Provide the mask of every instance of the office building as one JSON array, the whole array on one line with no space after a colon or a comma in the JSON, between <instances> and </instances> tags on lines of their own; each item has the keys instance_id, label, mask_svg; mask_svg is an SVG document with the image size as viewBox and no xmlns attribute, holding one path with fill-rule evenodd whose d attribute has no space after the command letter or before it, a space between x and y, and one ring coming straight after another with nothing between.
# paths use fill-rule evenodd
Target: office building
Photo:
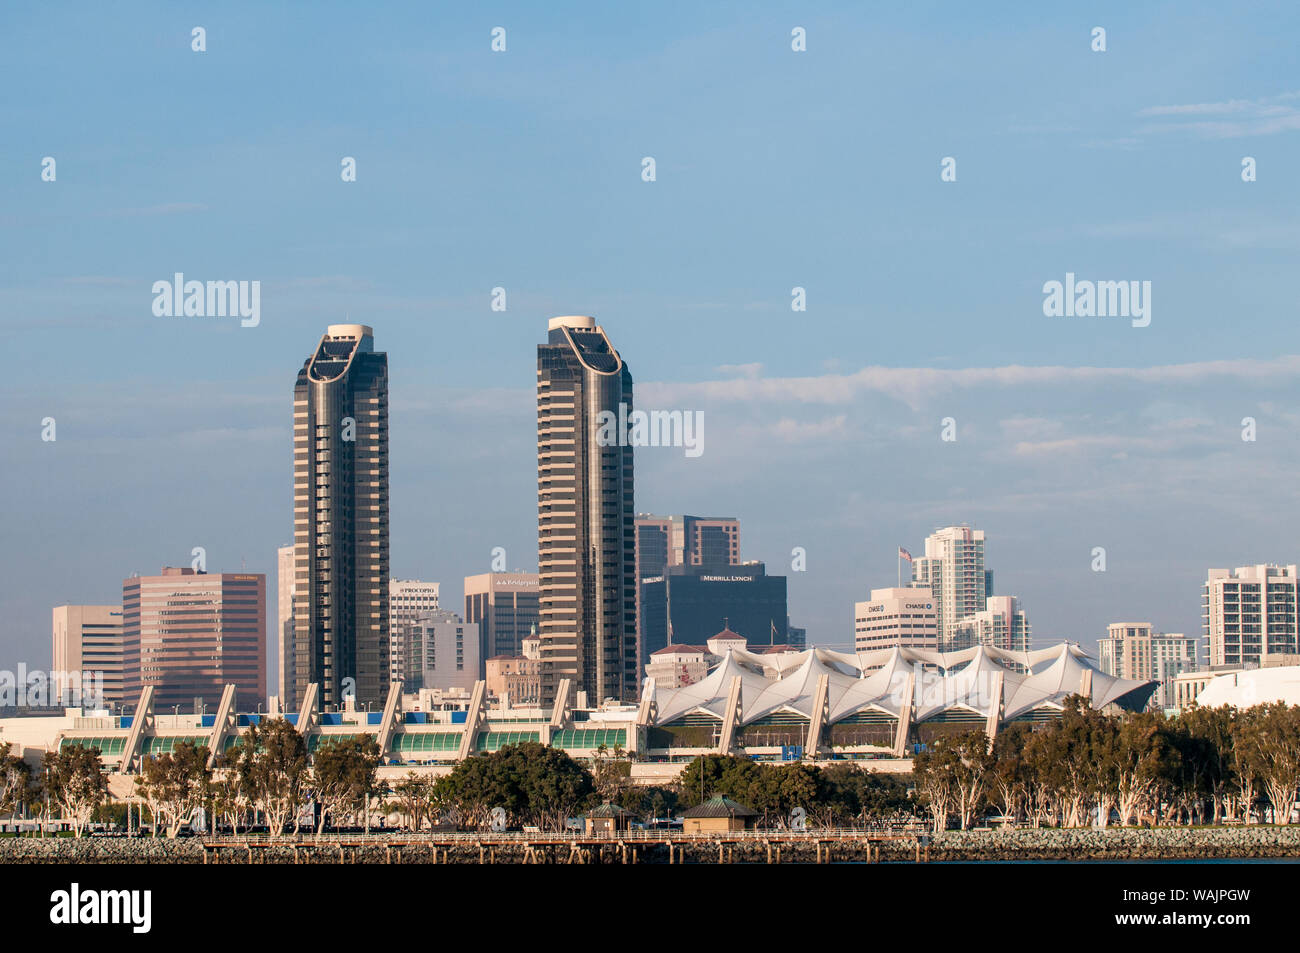
<instances>
[{"instance_id":1,"label":"office building","mask_svg":"<svg viewBox=\"0 0 1300 953\"><path fill-rule=\"evenodd\" d=\"M389 684L389 512L387 355L374 350L373 329L363 325L330 325L298 375L294 393L295 658L293 696L284 700L289 707L297 705L310 683L319 683L323 706L337 709L348 693L360 704L384 705Z\"/></svg>"},{"instance_id":2,"label":"office building","mask_svg":"<svg viewBox=\"0 0 1300 953\"><path fill-rule=\"evenodd\" d=\"M667 568L674 566L731 566L740 564L739 520L731 517L663 516L639 513L635 522L636 539L637 619L638 653L641 666L647 664L651 652L655 651L647 642L642 614L640 588L644 580L654 580L661 577Z\"/></svg>"},{"instance_id":3,"label":"office building","mask_svg":"<svg viewBox=\"0 0 1300 953\"><path fill-rule=\"evenodd\" d=\"M740 528L738 519L730 517L662 516L638 514L636 521L638 575L657 575L670 566L706 566L736 565L740 563Z\"/></svg>"},{"instance_id":4,"label":"office building","mask_svg":"<svg viewBox=\"0 0 1300 953\"><path fill-rule=\"evenodd\" d=\"M290 544L277 549L277 624L273 643L276 648L277 667L276 676L276 695L282 702L294 695L294 662L295 636L293 610L293 601L295 582L295 547Z\"/></svg>"},{"instance_id":5,"label":"office building","mask_svg":"<svg viewBox=\"0 0 1300 953\"><path fill-rule=\"evenodd\" d=\"M410 636L406 627L417 622L422 614L439 609L439 583L416 580L389 580L390 620L389 659L391 681L407 681L419 678L420 662L418 657L408 657L407 646Z\"/></svg>"},{"instance_id":6,"label":"office building","mask_svg":"<svg viewBox=\"0 0 1300 953\"><path fill-rule=\"evenodd\" d=\"M649 657L669 645L702 645L722 628L727 627L744 637L752 648L788 644L787 579L783 576L768 576L762 562L753 561L734 566L715 567L682 565L667 568L662 577L643 579L641 586L645 649Z\"/></svg>"},{"instance_id":7,"label":"office building","mask_svg":"<svg viewBox=\"0 0 1300 953\"><path fill-rule=\"evenodd\" d=\"M480 656L486 660L496 656L517 657L522 655L524 641L535 632L539 619L538 574L521 572L494 572L467 576L464 581L464 620L479 625L480 641Z\"/></svg>"},{"instance_id":8,"label":"office building","mask_svg":"<svg viewBox=\"0 0 1300 953\"><path fill-rule=\"evenodd\" d=\"M658 649L652 653L645 671L647 677L655 679L656 685L679 687L694 684L703 680L712 666L720 660L703 645L681 645L675 644Z\"/></svg>"},{"instance_id":9,"label":"office building","mask_svg":"<svg viewBox=\"0 0 1300 953\"><path fill-rule=\"evenodd\" d=\"M496 656L485 660L485 678L488 695L512 707L540 705L541 671L539 652L539 640L534 636L523 638L521 654L513 656Z\"/></svg>"},{"instance_id":10,"label":"office building","mask_svg":"<svg viewBox=\"0 0 1300 953\"><path fill-rule=\"evenodd\" d=\"M944 647L946 651L963 649L978 645L989 646L1010 651L1027 651L1030 645L1031 629L1027 616L1016 596L991 596L986 599L984 609L958 620L951 637Z\"/></svg>"},{"instance_id":11,"label":"office building","mask_svg":"<svg viewBox=\"0 0 1300 953\"><path fill-rule=\"evenodd\" d=\"M1233 569L1210 569L1203 590L1203 623L1209 665L1251 667L1292 660L1300 651L1297 638L1297 565L1284 566L1261 564Z\"/></svg>"},{"instance_id":12,"label":"office building","mask_svg":"<svg viewBox=\"0 0 1300 953\"><path fill-rule=\"evenodd\" d=\"M912 583L930 590L937 614L937 627L940 649L957 643L957 625L961 620L986 610L987 586L991 579L984 566L984 532L964 526L951 526L935 531L925 540L924 555L916 557L912 564Z\"/></svg>"},{"instance_id":13,"label":"office building","mask_svg":"<svg viewBox=\"0 0 1300 953\"><path fill-rule=\"evenodd\" d=\"M416 621L405 626L410 635L407 646L411 662L407 665L411 680L418 680L416 688L444 691L455 689L472 689L479 676L480 663L478 625L466 623L453 611L440 609L420 613Z\"/></svg>"},{"instance_id":14,"label":"office building","mask_svg":"<svg viewBox=\"0 0 1300 953\"><path fill-rule=\"evenodd\" d=\"M1117 622L1108 625L1106 638L1099 640L1099 669L1107 674L1119 677L1161 682L1150 704L1156 708L1176 708L1178 704L1175 677L1197 670L1197 639L1178 633L1153 633L1151 623Z\"/></svg>"},{"instance_id":15,"label":"office building","mask_svg":"<svg viewBox=\"0 0 1300 953\"><path fill-rule=\"evenodd\" d=\"M73 707L117 707L124 703L123 658L123 622L122 605L67 605L55 607L52 614L52 690L59 701Z\"/></svg>"},{"instance_id":16,"label":"office building","mask_svg":"<svg viewBox=\"0 0 1300 953\"><path fill-rule=\"evenodd\" d=\"M158 576L134 576L124 580L122 610L123 676L126 699L136 699L145 685L153 685L158 708L182 708L191 712L197 702L215 709L225 684L235 684L238 697L250 705L266 700L266 578L263 573L197 573L194 569L164 567Z\"/></svg>"},{"instance_id":17,"label":"office building","mask_svg":"<svg viewBox=\"0 0 1300 953\"><path fill-rule=\"evenodd\" d=\"M608 698L632 702L637 694L636 595L633 478L633 448L626 432L616 432L610 440L608 420L625 421L633 409L633 384L630 372L604 331L591 317L569 316L549 320L547 342L538 347L538 452L539 624L543 705L552 704L563 679L596 703Z\"/></svg>"},{"instance_id":18,"label":"office building","mask_svg":"<svg viewBox=\"0 0 1300 953\"><path fill-rule=\"evenodd\" d=\"M915 587L894 587L871 590L870 599L855 604L855 650L859 652L896 647L934 650L938 648L938 627L935 603L929 590Z\"/></svg>"}]
</instances>

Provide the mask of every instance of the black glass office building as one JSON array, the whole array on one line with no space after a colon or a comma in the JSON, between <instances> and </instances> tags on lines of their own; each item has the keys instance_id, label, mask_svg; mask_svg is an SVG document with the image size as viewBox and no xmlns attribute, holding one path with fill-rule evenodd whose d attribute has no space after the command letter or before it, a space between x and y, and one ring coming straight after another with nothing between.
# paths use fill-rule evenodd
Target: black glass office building
<instances>
[{"instance_id":1,"label":"black glass office building","mask_svg":"<svg viewBox=\"0 0 1300 953\"><path fill-rule=\"evenodd\" d=\"M752 649L772 644L783 645L788 643L787 580L785 576L768 576L762 562L751 562L733 566L678 566L666 568L662 576L643 578L640 591L643 632L647 656L669 644L701 645L727 627L746 638Z\"/></svg>"}]
</instances>

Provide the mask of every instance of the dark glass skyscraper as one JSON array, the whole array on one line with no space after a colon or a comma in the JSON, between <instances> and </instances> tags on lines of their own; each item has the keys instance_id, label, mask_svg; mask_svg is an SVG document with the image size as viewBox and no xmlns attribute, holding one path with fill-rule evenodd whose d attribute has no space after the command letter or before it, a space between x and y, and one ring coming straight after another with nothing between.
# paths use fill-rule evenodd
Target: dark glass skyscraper
<instances>
[{"instance_id":1,"label":"dark glass skyscraper","mask_svg":"<svg viewBox=\"0 0 1300 953\"><path fill-rule=\"evenodd\" d=\"M720 567L740 565L739 520L732 517L660 516L640 513L635 520L636 542L636 573L638 588L637 626L639 661L641 669L648 663L650 653L665 646L663 637L665 621L648 619L644 586L648 583L662 582L666 569L676 566L697 566ZM652 631L660 634L653 639L648 635Z\"/></svg>"},{"instance_id":2,"label":"dark glass skyscraper","mask_svg":"<svg viewBox=\"0 0 1300 953\"><path fill-rule=\"evenodd\" d=\"M661 576L643 578L641 585L642 634L646 656L669 645L702 645L726 627L748 639L750 648L786 644L788 639L787 581L785 576L768 576L762 562L748 562L733 566L669 566Z\"/></svg>"},{"instance_id":3,"label":"dark glass skyscraper","mask_svg":"<svg viewBox=\"0 0 1300 953\"><path fill-rule=\"evenodd\" d=\"M389 513L387 356L374 351L372 328L362 325L331 325L298 374L294 395L294 567L295 672L293 706L300 704L309 683L320 682L321 705L340 705L351 690L359 704L384 704L389 680Z\"/></svg>"},{"instance_id":4,"label":"dark glass skyscraper","mask_svg":"<svg viewBox=\"0 0 1300 953\"><path fill-rule=\"evenodd\" d=\"M600 440L603 412L622 422L633 409L631 374L601 327L590 317L569 316L550 319L547 342L538 347L538 392L539 622L542 703L552 704L562 678L571 678L575 691L585 691L591 705L610 698L633 702L637 696L635 540L633 493L633 449L623 432L614 440Z\"/></svg>"}]
</instances>

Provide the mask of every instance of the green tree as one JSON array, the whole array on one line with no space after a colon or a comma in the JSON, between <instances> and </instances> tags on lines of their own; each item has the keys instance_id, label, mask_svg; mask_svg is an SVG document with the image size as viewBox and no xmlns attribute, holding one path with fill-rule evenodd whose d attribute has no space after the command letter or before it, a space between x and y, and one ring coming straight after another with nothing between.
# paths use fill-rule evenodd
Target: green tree
<instances>
[{"instance_id":1,"label":"green tree","mask_svg":"<svg viewBox=\"0 0 1300 953\"><path fill-rule=\"evenodd\" d=\"M13 815L20 811L25 804L29 795L32 775L31 766L21 757L11 754L12 749L9 742L0 743L0 814Z\"/></svg>"},{"instance_id":2,"label":"green tree","mask_svg":"<svg viewBox=\"0 0 1300 953\"><path fill-rule=\"evenodd\" d=\"M511 820L551 830L562 830L568 817L574 815L590 802L595 792L591 773L561 750L534 742L505 746L495 752L472 757L456 765L441 789L461 825L473 828L485 825L493 808L503 808Z\"/></svg>"},{"instance_id":3,"label":"green tree","mask_svg":"<svg viewBox=\"0 0 1300 953\"><path fill-rule=\"evenodd\" d=\"M1272 809L1274 824L1289 824L1300 784L1300 708L1277 702L1254 707L1251 730L1244 735L1248 758L1256 767L1256 771Z\"/></svg>"},{"instance_id":4,"label":"green tree","mask_svg":"<svg viewBox=\"0 0 1300 953\"><path fill-rule=\"evenodd\" d=\"M334 815L336 825L343 816L363 813L368 832L371 801L381 788L377 780L377 770L382 760L380 749L373 737L368 736L343 739L323 739L314 754L311 779L312 790L320 806L319 833L324 830L329 816Z\"/></svg>"},{"instance_id":5,"label":"green tree","mask_svg":"<svg viewBox=\"0 0 1300 953\"><path fill-rule=\"evenodd\" d=\"M1117 800L1116 804L1122 825L1136 818L1143 808L1154 814L1163 799L1160 794L1167 793L1175 785L1178 771L1178 753L1163 717L1158 711L1125 715L1120 722L1115 751Z\"/></svg>"},{"instance_id":6,"label":"green tree","mask_svg":"<svg viewBox=\"0 0 1300 953\"><path fill-rule=\"evenodd\" d=\"M591 772L599 801L620 802L625 791L632 787L630 776L631 772L631 761L620 744L612 749L602 743L593 753Z\"/></svg>"},{"instance_id":7,"label":"green tree","mask_svg":"<svg viewBox=\"0 0 1300 953\"><path fill-rule=\"evenodd\" d=\"M242 742L238 741L217 757L217 765L209 787L212 811L216 817L225 819L230 825L233 834L237 834L245 821L251 806L250 799L244 785L240 768L244 755Z\"/></svg>"},{"instance_id":8,"label":"green tree","mask_svg":"<svg viewBox=\"0 0 1300 953\"><path fill-rule=\"evenodd\" d=\"M933 830L937 833L946 830L949 817L956 807L957 799L955 780L950 754L946 747L937 742L926 746L913 757L913 775L920 804L930 813Z\"/></svg>"},{"instance_id":9,"label":"green tree","mask_svg":"<svg viewBox=\"0 0 1300 953\"><path fill-rule=\"evenodd\" d=\"M724 755L703 755L692 760L683 770L679 777L680 803L685 808L693 807L714 796L721 794L756 810L755 802L762 798L763 792L759 789L759 765L750 759Z\"/></svg>"},{"instance_id":10,"label":"green tree","mask_svg":"<svg viewBox=\"0 0 1300 953\"><path fill-rule=\"evenodd\" d=\"M233 769L237 772L239 784L251 803L264 817L271 833L276 836L282 835L291 820L297 831L298 817L306 799L309 764L305 742L293 725L283 718L275 718L250 726L233 752Z\"/></svg>"},{"instance_id":11,"label":"green tree","mask_svg":"<svg viewBox=\"0 0 1300 953\"><path fill-rule=\"evenodd\" d=\"M417 832L421 830L426 820L432 817L436 779L419 775L413 771L409 771L406 776L393 787L393 791L410 828Z\"/></svg>"},{"instance_id":12,"label":"green tree","mask_svg":"<svg viewBox=\"0 0 1300 953\"><path fill-rule=\"evenodd\" d=\"M1179 747L1184 787L1193 791L1198 805L1207 798L1210 802L1212 814L1211 819L1213 824L1219 824L1225 813L1233 780L1232 771L1232 710L1226 706L1215 708L1193 707L1179 715L1176 721L1176 743ZM1204 821L1204 810L1197 810L1197 821Z\"/></svg>"},{"instance_id":13,"label":"green tree","mask_svg":"<svg viewBox=\"0 0 1300 953\"><path fill-rule=\"evenodd\" d=\"M100 749L77 744L63 747L57 751L46 752L42 760L44 776L43 786L51 801L60 809L62 817L70 823L75 836L80 837L98 806L107 798L107 777L100 762Z\"/></svg>"},{"instance_id":14,"label":"green tree","mask_svg":"<svg viewBox=\"0 0 1300 953\"><path fill-rule=\"evenodd\" d=\"M209 802L212 772L208 767L208 748L187 741L178 743L172 752L143 758L140 772L135 781L137 792L146 803L154 817L165 825L167 837L174 838L185 824L190 822L196 812ZM158 825L154 824L154 835L158 834Z\"/></svg>"},{"instance_id":15,"label":"green tree","mask_svg":"<svg viewBox=\"0 0 1300 953\"><path fill-rule=\"evenodd\" d=\"M990 799L997 804L1008 824L1014 824L1023 814L1029 814L1030 790L1033 780L1030 762L1025 755L1025 747L1032 732L1028 725L1017 723L1009 726L997 734L993 748L994 762L990 784Z\"/></svg>"},{"instance_id":16,"label":"green tree","mask_svg":"<svg viewBox=\"0 0 1300 953\"><path fill-rule=\"evenodd\" d=\"M1262 787L1264 774L1267 769L1267 753L1261 744L1262 724L1262 713L1258 706L1236 711L1232 723L1232 751L1231 764L1237 787L1237 793L1245 824L1252 823L1254 809Z\"/></svg>"}]
</instances>

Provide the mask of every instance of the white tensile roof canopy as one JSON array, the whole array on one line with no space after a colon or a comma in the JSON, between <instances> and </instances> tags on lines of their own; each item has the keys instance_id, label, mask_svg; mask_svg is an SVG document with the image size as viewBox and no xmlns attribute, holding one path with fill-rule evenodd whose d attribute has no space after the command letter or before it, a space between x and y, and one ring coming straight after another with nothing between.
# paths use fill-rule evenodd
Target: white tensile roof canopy
<instances>
[{"instance_id":1,"label":"white tensile roof canopy","mask_svg":"<svg viewBox=\"0 0 1300 953\"><path fill-rule=\"evenodd\" d=\"M1087 693L1095 710L1114 705L1135 710L1143 707L1157 683L1111 677L1096 669L1077 645L1063 643L1037 651L1015 652L982 645L954 652L904 648L892 648L852 654L819 649L758 655L741 648L730 649L706 678L695 684L678 688L647 683L647 690L653 692L653 725L665 725L693 712L705 712L723 720L734 677L740 677L738 725L746 725L784 710L812 719L820 678L826 677L828 725L871 709L898 718L904 705L910 702L910 721L921 722L958 710L1006 722L1038 710L1060 711L1067 696Z\"/></svg>"}]
</instances>

